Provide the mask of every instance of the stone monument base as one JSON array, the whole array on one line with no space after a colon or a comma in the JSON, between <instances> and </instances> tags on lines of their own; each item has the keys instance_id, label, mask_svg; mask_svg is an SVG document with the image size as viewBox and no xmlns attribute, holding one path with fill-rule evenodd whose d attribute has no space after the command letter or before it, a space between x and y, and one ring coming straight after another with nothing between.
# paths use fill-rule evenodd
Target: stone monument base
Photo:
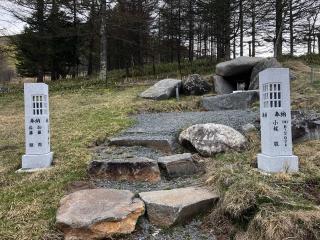
<instances>
[{"instance_id":1,"label":"stone monument base","mask_svg":"<svg viewBox=\"0 0 320 240\"><path fill-rule=\"evenodd\" d=\"M53 152L51 152L47 154L37 155L23 155L22 160L22 169L35 169L48 168L51 166L53 159Z\"/></svg>"},{"instance_id":2,"label":"stone monument base","mask_svg":"<svg viewBox=\"0 0 320 240\"><path fill-rule=\"evenodd\" d=\"M299 164L298 157L294 155L290 156L275 156L275 157L262 154L258 154L257 161L258 159L258 168L263 171L272 173L287 172L298 172L299 170Z\"/></svg>"}]
</instances>

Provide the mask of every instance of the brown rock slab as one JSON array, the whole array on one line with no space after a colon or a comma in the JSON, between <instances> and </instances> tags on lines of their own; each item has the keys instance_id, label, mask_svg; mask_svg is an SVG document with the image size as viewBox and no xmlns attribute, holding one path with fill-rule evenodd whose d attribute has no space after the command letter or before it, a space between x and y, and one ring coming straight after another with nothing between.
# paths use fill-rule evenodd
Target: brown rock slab
<instances>
[{"instance_id":1,"label":"brown rock slab","mask_svg":"<svg viewBox=\"0 0 320 240\"><path fill-rule=\"evenodd\" d=\"M160 169L164 171L166 176L169 178L181 177L184 176L196 174L200 170L199 168L194 161L193 162L192 156L190 153L180 154L170 156L162 157L158 158L158 162Z\"/></svg>"},{"instance_id":2,"label":"brown rock slab","mask_svg":"<svg viewBox=\"0 0 320 240\"><path fill-rule=\"evenodd\" d=\"M146 209L148 218L152 224L162 227L170 227L170 226L186 222L197 215L206 211L210 209L218 199L218 195L207 190L202 188L194 187L190 187L186 188L182 188L178 189L155 191L151 192L144 192L139 194L141 198L146 204Z\"/></svg>"},{"instance_id":3,"label":"brown rock slab","mask_svg":"<svg viewBox=\"0 0 320 240\"><path fill-rule=\"evenodd\" d=\"M88 168L88 172L90 176L95 177L102 178L110 180L119 181L136 181L153 182L157 182L161 180L159 167L158 166L157 161L151 159L145 158L128 158L124 159L104 160L95 160L90 163Z\"/></svg>"},{"instance_id":4,"label":"brown rock slab","mask_svg":"<svg viewBox=\"0 0 320 240\"><path fill-rule=\"evenodd\" d=\"M68 240L74 239L81 240L102 239L120 234L129 234L135 230L136 223L139 217L144 214L144 204L140 199L134 198L134 194L132 192L124 190L106 189L91 189L89 190L82 190L65 196L60 202L60 206L57 213L56 220L56 225L65 235L65 239Z\"/></svg>"}]
</instances>

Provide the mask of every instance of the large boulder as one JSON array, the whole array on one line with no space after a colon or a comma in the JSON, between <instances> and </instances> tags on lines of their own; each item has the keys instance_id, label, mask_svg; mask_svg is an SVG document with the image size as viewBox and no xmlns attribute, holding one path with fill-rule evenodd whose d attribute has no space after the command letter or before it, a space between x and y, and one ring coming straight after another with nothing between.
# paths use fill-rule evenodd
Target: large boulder
<instances>
[{"instance_id":1,"label":"large boulder","mask_svg":"<svg viewBox=\"0 0 320 240\"><path fill-rule=\"evenodd\" d=\"M164 171L165 175L169 178L181 177L184 176L196 174L200 169L199 166L197 166L196 162L194 162L191 154L190 153L186 153L184 154L180 154L162 157L158 158L158 162L160 169Z\"/></svg>"},{"instance_id":2,"label":"large boulder","mask_svg":"<svg viewBox=\"0 0 320 240\"><path fill-rule=\"evenodd\" d=\"M235 88L232 84L222 77L223 76L214 75L214 88L216 93L219 94L227 94L232 93Z\"/></svg>"},{"instance_id":3,"label":"large boulder","mask_svg":"<svg viewBox=\"0 0 320 240\"><path fill-rule=\"evenodd\" d=\"M256 64L253 68L252 71L250 80L250 84L249 89L252 90L259 89L259 73L264 70L270 68L280 68L282 67L281 63L278 62L276 58L267 58L269 59L264 59Z\"/></svg>"},{"instance_id":4,"label":"large boulder","mask_svg":"<svg viewBox=\"0 0 320 240\"><path fill-rule=\"evenodd\" d=\"M259 100L259 91L255 90L251 90L253 91L244 91L221 95L216 96L204 97L202 101L204 109L210 111L232 110L244 110L249 109L252 105L254 103Z\"/></svg>"},{"instance_id":5,"label":"large boulder","mask_svg":"<svg viewBox=\"0 0 320 240\"><path fill-rule=\"evenodd\" d=\"M207 157L212 156L217 153L224 152L231 150L242 150L246 144L246 140L244 136L233 128L224 125L211 123L201 124L194 125L185 130L180 134L179 139L180 143L187 148L190 148L197 151L203 156Z\"/></svg>"},{"instance_id":6,"label":"large boulder","mask_svg":"<svg viewBox=\"0 0 320 240\"><path fill-rule=\"evenodd\" d=\"M184 188L140 193L139 195L146 205L146 210L149 221L153 224L162 227L169 227L176 224L185 223L193 217L208 210L214 206L214 203L219 199L218 195L209 191L205 189L193 187Z\"/></svg>"},{"instance_id":7,"label":"large boulder","mask_svg":"<svg viewBox=\"0 0 320 240\"><path fill-rule=\"evenodd\" d=\"M203 80L201 76L198 74L192 74L194 75L190 75L187 80L185 80L182 84L183 93L184 93L187 95L203 95L211 91L211 87L209 83L207 81Z\"/></svg>"},{"instance_id":8,"label":"large boulder","mask_svg":"<svg viewBox=\"0 0 320 240\"><path fill-rule=\"evenodd\" d=\"M76 239L79 240L104 239L120 234L129 234L135 230L136 223L139 217L144 214L144 203L139 199L134 197L133 193L125 190L105 189L92 189L88 190L83 190L75 192L64 197L60 202L60 206L57 212L56 221L57 226L65 235L66 240Z\"/></svg>"},{"instance_id":9,"label":"large boulder","mask_svg":"<svg viewBox=\"0 0 320 240\"><path fill-rule=\"evenodd\" d=\"M227 77L229 77L243 74L244 73L250 72L254 66L263 60L263 58L249 57L244 57L244 56L235 59L217 64L216 69L216 74L220 76Z\"/></svg>"},{"instance_id":10,"label":"large boulder","mask_svg":"<svg viewBox=\"0 0 320 240\"><path fill-rule=\"evenodd\" d=\"M88 172L90 176L111 180L118 181L137 181L152 182L152 183L160 181L161 177L160 176L160 171L158 166L157 161L147 158L143 158L138 158L117 159L109 160L95 160L90 163L88 168Z\"/></svg>"},{"instance_id":11,"label":"large boulder","mask_svg":"<svg viewBox=\"0 0 320 240\"><path fill-rule=\"evenodd\" d=\"M175 96L176 94L176 87L181 88L182 82L181 80L173 79L165 79L158 82L154 85L139 95L140 97L148 99L159 100L163 100L168 99Z\"/></svg>"}]
</instances>

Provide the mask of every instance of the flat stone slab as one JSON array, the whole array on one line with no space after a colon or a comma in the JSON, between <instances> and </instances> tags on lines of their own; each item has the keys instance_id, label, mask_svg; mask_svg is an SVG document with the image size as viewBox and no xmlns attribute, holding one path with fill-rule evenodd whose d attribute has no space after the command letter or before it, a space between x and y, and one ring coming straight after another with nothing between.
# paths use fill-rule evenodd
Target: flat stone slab
<instances>
[{"instance_id":1,"label":"flat stone slab","mask_svg":"<svg viewBox=\"0 0 320 240\"><path fill-rule=\"evenodd\" d=\"M181 80L173 79L165 79L158 82L154 85L139 95L140 97L148 99L159 100L163 100L168 99L175 96L176 94L176 87L181 88L182 82Z\"/></svg>"},{"instance_id":2,"label":"flat stone slab","mask_svg":"<svg viewBox=\"0 0 320 240\"><path fill-rule=\"evenodd\" d=\"M158 226L163 227L169 227L177 224L184 223L190 220L197 215L205 212L212 208L219 197L218 195L207 190L202 188L192 187L184 188L149 192L143 192L139 194L139 195L146 205L146 209L148 218L151 223Z\"/></svg>"},{"instance_id":3,"label":"flat stone slab","mask_svg":"<svg viewBox=\"0 0 320 240\"><path fill-rule=\"evenodd\" d=\"M157 161L151 159L139 157L139 158L116 159L110 160L95 160L90 163L88 167L88 174L93 177L100 178L117 181L135 181L156 182L160 181L161 177L160 176L160 171L158 166Z\"/></svg>"},{"instance_id":4,"label":"flat stone slab","mask_svg":"<svg viewBox=\"0 0 320 240\"><path fill-rule=\"evenodd\" d=\"M209 111L233 110L245 110L249 109L252 105L254 103L258 101L259 101L259 91L257 90L253 90L251 91L245 91L228 94L220 95L216 96L204 97L202 101L203 107L205 109Z\"/></svg>"},{"instance_id":5,"label":"flat stone slab","mask_svg":"<svg viewBox=\"0 0 320 240\"><path fill-rule=\"evenodd\" d=\"M83 240L99 239L111 237L120 234L129 234L135 230L136 223L139 217L144 214L144 203L139 199L134 197L133 193L126 190L104 189L90 189L75 192L64 197L60 202L60 206L57 212L56 221L57 226L65 235L65 239L70 240L72 239Z\"/></svg>"},{"instance_id":6,"label":"flat stone slab","mask_svg":"<svg viewBox=\"0 0 320 240\"><path fill-rule=\"evenodd\" d=\"M160 151L164 153L170 154L174 152L175 148L174 143L174 138L171 136L160 135L156 136L148 136L141 134L139 135L130 135L122 136L110 139L110 145L123 146L140 146L152 148Z\"/></svg>"},{"instance_id":7,"label":"flat stone slab","mask_svg":"<svg viewBox=\"0 0 320 240\"><path fill-rule=\"evenodd\" d=\"M158 162L160 169L164 171L166 176L169 178L173 178L191 175L198 173L200 169L199 168L193 160L192 155L193 154L187 153L183 154L179 154L170 156L162 157L158 158Z\"/></svg>"},{"instance_id":8,"label":"flat stone slab","mask_svg":"<svg viewBox=\"0 0 320 240\"><path fill-rule=\"evenodd\" d=\"M251 71L254 66L265 59L261 58L253 57L246 57L242 56L244 57L239 57L235 59L217 64L216 69L216 74L220 76L227 77L233 76Z\"/></svg>"}]
</instances>

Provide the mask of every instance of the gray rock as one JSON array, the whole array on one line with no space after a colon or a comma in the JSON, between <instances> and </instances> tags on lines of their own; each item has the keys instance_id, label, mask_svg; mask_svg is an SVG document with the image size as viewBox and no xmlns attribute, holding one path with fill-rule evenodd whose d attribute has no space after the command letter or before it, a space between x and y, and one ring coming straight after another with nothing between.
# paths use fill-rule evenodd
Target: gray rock
<instances>
[{"instance_id":1,"label":"gray rock","mask_svg":"<svg viewBox=\"0 0 320 240\"><path fill-rule=\"evenodd\" d=\"M234 76L248 72L252 70L255 65L263 60L263 58L249 57L241 57L225 62L219 63L216 67L216 74L225 77L229 77Z\"/></svg>"},{"instance_id":2,"label":"gray rock","mask_svg":"<svg viewBox=\"0 0 320 240\"><path fill-rule=\"evenodd\" d=\"M139 195L146 205L146 209L148 218L152 224L162 227L170 227L170 226L186 222L195 216L208 210L213 207L215 202L218 200L219 196L205 189L193 187L185 188L140 193Z\"/></svg>"},{"instance_id":3,"label":"gray rock","mask_svg":"<svg viewBox=\"0 0 320 240\"><path fill-rule=\"evenodd\" d=\"M222 76L214 75L214 88L216 93L219 94L228 94L233 92L234 88L231 83L230 83L225 79Z\"/></svg>"},{"instance_id":4,"label":"gray rock","mask_svg":"<svg viewBox=\"0 0 320 240\"><path fill-rule=\"evenodd\" d=\"M242 131L246 133L248 132L255 131L258 129L255 127L256 126L250 123L247 123L249 124L245 124L242 128Z\"/></svg>"},{"instance_id":5,"label":"gray rock","mask_svg":"<svg viewBox=\"0 0 320 240\"><path fill-rule=\"evenodd\" d=\"M292 136L294 141L316 140L320 140L320 116L318 113L314 112L296 111L292 111Z\"/></svg>"},{"instance_id":6,"label":"gray rock","mask_svg":"<svg viewBox=\"0 0 320 240\"><path fill-rule=\"evenodd\" d=\"M75 192L64 197L60 202L60 206L57 212L56 221L57 226L65 235L65 239L89 240L94 239L103 239L120 234L129 234L135 230L136 223L139 217L144 214L144 204L140 199L134 198L134 194L128 191L109 189L92 189L88 190L83 190Z\"/></svg>"},{"instance_id":7,"label":"gray rock","mask_svg":"<svg viewBox=\"0 0 320 240\"><path fill-rule=\"evenodd\" d=\"M1 86L0 87L0 93L8 93L9 92L9 88Z\"/></svg>"},{"instance_id":8,"label":"gray rock","mask_svg":"<svg viewBox=\"0 0 320 240\"><path fill-rule=\"evenodd\" d=\"M190 75L187 80L182 83L182 85L183 93L187 95L203 95L211 91L211 87L209 83L207 81L203 80L201 76L198 74L192 74L194 75Z\"/></svg>"},{"instance_id":9,"label":"gray rock","mask_svg":"<svg viewBox=\"0 0 320 240\"><path fill-rule=\"evenodd\" d=\"M158 160L159 167L163 170L168 178L173 178L191 175L195 174L200 170L199 168L193 160L192 156L189 152L184 154L180 154L169 156L164 157L160 157Z\"/></svg>"},{"instance_id":10,"label":"gray rock","mask_svg":"<svg viewBox=\"0 0 320 240\"><path fill-rule=\"evenodd\" d=\"M101 160L95 160L90 163L88 169L88 175L98 178L102 178L110 180L124 181L136 181L157 182L161 179L160 175L160 171L158 166L157 161L151 159L145 158L129 158L125 159Z\"/></svg>"},{"instance_id":11,"label":"gray rock","mask_svg":"<svg viewBox=\"0 0 320 240\"><path fill-rule=\"evenodd\" d=\"M180 134L179 139L180 143L187 148L192 148L198 152L203 156L207 157L212 156L217 153L224 152L231 150L242 150L246 144L246 140L244 136L233 128L223 125L211 123L201 124L194 125L185 130Z\"/></svg>"},{"instance_id":12,"label":"gray rock","mask_svg":"<svg viewBox=\"0 0 320 240\"><path fill-rule=\"evenodd\" d=\"M176 94L176 87L181 88L182 82L181 80L173 79L165 79L158 82L154 85L139 95L140 97L148 99L159 100L163 100L168 99L175 96Z\"/></svg>"},{"instance_id":13,"label":"gray rock","mask_svg":"<svg viewBox=\"0 0 320 240\"><path fill-rule=\"evenodd\" d=\"M267 58L269 59L264 59L257 64L256 64L252 70L250 81L250 85L249 88L250 90L254 90L259 89L259 73L264 70L270 68L280 68L282 67L281 63L278 62L276 58Z\"/></svg>"},{"instance_id":14,"label":"gray rock","mask_svg":"<svg viewBox=\"0 0 320 240\"><path fill-rule=\"evenodd\" d=\"M259 101L259 91L252 90L254 91L245 91L228 94L220 95L216 96L204 97L202 101L203 107L205 110L210 111L231 110L245 110L250 108L254 102Z\"/></svg>"}]
</instances>

